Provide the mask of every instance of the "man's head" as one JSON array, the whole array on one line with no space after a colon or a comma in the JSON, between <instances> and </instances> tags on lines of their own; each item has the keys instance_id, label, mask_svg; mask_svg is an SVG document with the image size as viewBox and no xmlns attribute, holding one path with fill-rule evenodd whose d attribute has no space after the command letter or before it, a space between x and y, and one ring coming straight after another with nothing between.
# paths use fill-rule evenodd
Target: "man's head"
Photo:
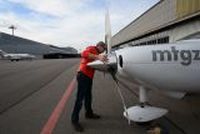
<instances>
[{"instance_id":1,"label":"man's head","mask_svg":"<svg viewBox=\"0 0 200 134\"><path fill-rule=\"evenodd\" d=\"M97 43L96 46L99 52L101 53L105 51L107 49L107 45L102 41L101 41Z\"/></svg>"}]
</instances>

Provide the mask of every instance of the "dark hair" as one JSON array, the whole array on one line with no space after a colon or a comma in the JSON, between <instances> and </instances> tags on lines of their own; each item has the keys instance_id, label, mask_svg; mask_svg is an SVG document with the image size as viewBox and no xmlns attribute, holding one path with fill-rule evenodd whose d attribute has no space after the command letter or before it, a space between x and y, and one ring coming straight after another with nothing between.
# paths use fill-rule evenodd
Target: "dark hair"
<instances>
[{"instance_id":1,"label":"dark hair","mask_svg":"<svg viewBox=\"0 0 200 134\"><path fill-rule=\"evenodd\" d=\"M101 46L105 49L108 47L106 45L103 41L99 41L101 42L98 42L96 46Z\"/></svg>"}]
</instances>

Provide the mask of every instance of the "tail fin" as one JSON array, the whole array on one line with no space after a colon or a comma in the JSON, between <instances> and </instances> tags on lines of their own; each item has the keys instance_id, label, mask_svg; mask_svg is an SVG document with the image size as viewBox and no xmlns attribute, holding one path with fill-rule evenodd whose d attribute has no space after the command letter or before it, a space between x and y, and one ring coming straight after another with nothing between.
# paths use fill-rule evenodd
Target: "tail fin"
<instances>
[{"instance_id":1,"label":"tail fin","mask_svg":"<svg viewBox=\"0 0 200 134\"><path fill-rule=\"evenodd\" d=\"M0 49L0 57L4 58L4 55L7 53L5 52L4 51Z\"/></svg>"},{"instance_id":2,"label":"tail fin","mask_svg":"<svg viewBox=\"0 0 200 134\"><path fill-rule=\"evenodd\" d=\"M108 8L105 16L105 42L108 46L107 47L107 53L109 54L111 50L111 40L112 36L111 31L111 27L110 20L109 11Z\"/></svg>"}]
</instances>

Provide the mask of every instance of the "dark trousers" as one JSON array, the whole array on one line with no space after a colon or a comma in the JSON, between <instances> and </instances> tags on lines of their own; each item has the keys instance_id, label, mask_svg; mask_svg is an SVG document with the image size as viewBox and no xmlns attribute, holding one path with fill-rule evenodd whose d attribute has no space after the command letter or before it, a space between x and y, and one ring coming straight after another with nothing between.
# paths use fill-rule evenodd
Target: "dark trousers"
<instances>
[{"instance_id":1,"label":"dark trousers","mask_svg":"<svg viewBox=\"0 0 200 134\"><path fill-rule=\"evenodd\" d=\"M73 123L77 123L79 120L79 114L82 107L82 105L83 101L84 101L86 113L93 113L92 108L92 85L93 79L90 78L81 72L78 72L77 77L78 88L75 104L71 118L71 119Z\"/></svg>"}]
</instances>

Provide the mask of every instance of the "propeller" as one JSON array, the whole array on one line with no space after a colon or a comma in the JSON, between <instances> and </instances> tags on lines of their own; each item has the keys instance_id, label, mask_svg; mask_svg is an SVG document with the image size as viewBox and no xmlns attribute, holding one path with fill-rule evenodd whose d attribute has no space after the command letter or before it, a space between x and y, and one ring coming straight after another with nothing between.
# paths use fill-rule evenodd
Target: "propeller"
<instances>
[{"instance_id":1,"label":"propeller","mask_svg":"<svg viewBox=\"0 0 200 134\"><path fill-rule=\"evenodd\" d=\"M107 45L107 52L105 53L110 54L111 52L111 43L112 35L111 28L110 19L109 10L107 9L105 17L105 42Z\"/></svg>"},{"instance_id":2,"label":"propeller","mask_svg":"<svg viewBox=\"0 0 200 134\"><path fill-rule=\"evenodd\" d=\"M101 62L103 61L98 61L98 60L91 63L88 63L88 65L96 70L102 71L104 74L104 78L107 71L112 77L115 82L117 90L119 94L123 105L124 111L125 116L128 117L129 117L126 106L124 97L123 96L121 90L120 92L120 87L119 82L116 76L117 68L117 58L115 53L113 52L111 52L111 41L112 37L111 30L110 18L109 14L109 10L107 9L105 17L105 44L107 44L107 48L106 53L108 60L106 63ZM126 119L128 119L128 123L130 124L130 122L129 118Z\"/></svg>"},{"instance_id":3,"label":"propeller","mask_svg":"<svg viewBox=\"0 0 200 134\"><path fill-rule=\"evenodd\" d=\"M107 45L106 56L107 54L108 58L111 53L111 40L112 36L111 31L111 27L110 20L109 11L107 8L105 15L105 44ZM103 72L104 78L106 73L104 70Z\"/></svg>"}]
</instances>

